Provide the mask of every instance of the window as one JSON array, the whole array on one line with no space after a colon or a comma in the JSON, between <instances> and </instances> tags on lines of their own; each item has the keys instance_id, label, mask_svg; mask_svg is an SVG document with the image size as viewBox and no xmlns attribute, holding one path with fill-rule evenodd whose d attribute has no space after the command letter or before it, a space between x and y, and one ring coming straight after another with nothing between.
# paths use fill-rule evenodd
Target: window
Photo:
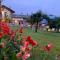
<instances>
[{"instance_id":1,"label":"window","mask_svg":"<svg viewBox=\"0 0 60 60\"><path fill-rule=\"evenodd\" d=\"M6 11L4 15L6 19L8 16Z\"/></svg>"}]
</instances>

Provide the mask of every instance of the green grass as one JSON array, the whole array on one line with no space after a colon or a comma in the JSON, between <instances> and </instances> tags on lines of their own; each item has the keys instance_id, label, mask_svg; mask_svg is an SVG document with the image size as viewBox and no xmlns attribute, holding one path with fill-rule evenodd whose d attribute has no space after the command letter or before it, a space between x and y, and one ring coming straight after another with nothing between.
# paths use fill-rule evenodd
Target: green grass
<instances>
[{"instance_id":1,"label":"green grass","mask_svg":"<svg viewBox=\"0 0 60 60\"><path fill-rule=\"evenodd\" d=\"M51 52L52 56L54 53L54 55L58 55L59 54L60 56L60 33L50 32L43 32L39 30L38 31L36 34L35 32L30 30L31 29L24 29L24 34L28 36L28 35L32 37L32 39L37 41L40 46L43 46L49 43L52 43L53 45L53 47ZM37 50L38 54L40 51L41 50ZM37 56L37 55L36 54L36 56ZM38 60L39 60L39 59L38 58Z\"/></svg>"},{"instance_id":2,"label":"green grass","mask_svg":"<svg viewBox=\"0 0 60 60\"><path fill-rule=\"evenodd\" d=\"M43 57L45 57L46 56L46 54L48 54L40 50L41 48L40 48L41 46L43 46L49 43L52 43L53 44L53 47L50 54L51 56L48 58L48 60L55 60L55 59L53 59L55 55L60 55L60 33L55 33L55 32L43 32L39 30L38 31L36 34L33 29L33 31L28 28L28 29L24 29L23 35L24 34L28 36L28 35L31 36L33 40L36 40L38 43L40 47L38 47L33 49L33 53L32 54L33 54L33 58L28 60L45 60ZM45 53L45 54L44 53ZM45 56L44 56L45 55ZM54 55L54 56L53 55Z\"/></svg>"}]
</instances>

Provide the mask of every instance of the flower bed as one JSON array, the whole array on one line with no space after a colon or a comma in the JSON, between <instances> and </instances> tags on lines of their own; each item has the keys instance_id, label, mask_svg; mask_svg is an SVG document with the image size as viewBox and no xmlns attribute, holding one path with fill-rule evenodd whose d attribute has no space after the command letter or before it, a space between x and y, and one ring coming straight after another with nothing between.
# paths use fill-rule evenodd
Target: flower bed
<instances>
[{"instance_id":1,"label":"flower bed","mask_svg":"<svg viewBox=\"0 0 60 60\"><path fill-rule=\"evenodd\" d=\"M36 47L40 48L38 43L29 36L27 36L23 35L23 29L21 26L19 30L17 28L15 31L11 30L7 23L3 22L0 22L0 28L1 26L0 31L0 60L21 60L19 59L23 60L27 60L29 58L33 58L32 54L33 56L32 52L33 54L33 48L38 48ZM43 58L46 60L48 57L49 53L52 47L52 44L50 43L45 46L41 48L44 54L45 55L48 56ZM44 53L44 50L47 54L47 55Z\"/></svg>"}]
</instances>

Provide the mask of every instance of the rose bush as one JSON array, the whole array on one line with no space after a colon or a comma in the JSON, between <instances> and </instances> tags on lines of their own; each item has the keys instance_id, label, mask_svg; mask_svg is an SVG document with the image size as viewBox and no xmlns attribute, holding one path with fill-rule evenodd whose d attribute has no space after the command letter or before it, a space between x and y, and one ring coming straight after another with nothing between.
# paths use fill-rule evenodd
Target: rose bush
<instances>
[{"instance_id":1,"label":"rose bush","mask_svg":"<svg viewBox=\"0 0 60 60\"><path fill-rule=\"evenodd\" d=\"M0 60L19 60L17 59L27 60L30 56L31 58L31 52L30 52L33 47L38 45L36 41L32 40L33 39L29 36L26 36L22 34L23 32L23 28L21 27L19 31L18 29L15 31L11 30L9 26L8 27L8 23L4 22L0 22Z\"/></svg>"},{"instance_id":2,"label":"rose bush","mask_svg":"<svg viewBox=\"0 0 60 60\"><path fill-rule=\"evenodd\" d=\"M5 22L0 22L0 60L20 60L21 59L21 60L27 60L29 57L34 57L32 56L33 55L35 56L35 54L36 52L33 52L34 50L33 48L39 49L40 52L40 55L39 55L40 58L39 58L39 60L41 59L41 60L44 60L45 59L45 60L48 60L48 56L49 56L51 49L52 49L53 45L52 43L47 44L46 46L43 46L42 49L36 41L31 38L31 36L25 36L25 35L23 35L23 28L21 26L20 29L17 29L14 31L9 27L8 23ZM41 59L41 55L43 58ZM41 49L43 50L41 51ZM51 56L51 58L53 57ZM35 60L35 59L32 59ZM44 57L44 56L46 56ZM43 58L45 58L43 59ZM43 54L43 55L42 55ZM53 59L52 59L53 60Z\"/></svg>"}]
</instances>

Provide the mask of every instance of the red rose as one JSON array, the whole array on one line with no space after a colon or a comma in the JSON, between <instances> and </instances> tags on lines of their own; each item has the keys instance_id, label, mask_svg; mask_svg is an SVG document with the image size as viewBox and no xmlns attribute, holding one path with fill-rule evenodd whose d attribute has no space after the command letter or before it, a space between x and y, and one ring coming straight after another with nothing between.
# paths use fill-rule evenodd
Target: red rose
<instances>
[{"instance_id":1,"label":"red rose","mask_svg":"<svg viewBox=\"0 0 60 60\"><path fill-rule=\"evenodd\" d=\"M1 31L0 33L0 38L2 38L2 34L3 35Z\"/></svg>"},{"instance_id":2,"label":"red rose","mask_svg":"<svg viewBox=\"0 0 60 60\"><path fill-rule=\"evenodd\" d=\"M28 42L31 38L31 36L28 36L27 38Z\"/></svg>"},{"instance_id":3,"label":"red rose","mask_svg":"<svg viewBox=\"0 0 60 60\"><path fill-rule=\"evenodd\" d=\"M31 45L32 43L32 46L36 46L37 44L37 42L32 40L30 36L28 36L27 38L27 42L28 40Z\"/></svg>"},{"instance_id":4,"label":"red rose","mask_svg":"<svg viewBox=\"0 0 60 60\"><path fill-rule=\"evenodd\" d=\"M33 41L32 44L32 46L37 46L37 42L35 41Z\"/></svg>"},{"instance_id":5,"label":"red rose","mask_svg":"<svg viewBox=\"0 0 60 60\"><path fill-rule=\"evenodd\" d=\"M23 33L23 28L21 27L19 32L22 33Z\"/></svg>"},{"instance_id":6,"label":"red rose","mask_svg":"<svg viewBox=\"0 0 60 60\"><path fill-rule=\"evenodd\" d=\"M50 51L52 47L52 44L50 43L44 47L45 52L46 51Z\"/></svg>"},{"instance_id":7,"label":"red rose","mask_svg":"<svg viewBox=\"0 0 60 60\"><path fill-rule=\"evenodd\" d=\"M28 47L29 43L28 41L25 41L24 44L25 47Z\"/></svg>"}]
</instances>

